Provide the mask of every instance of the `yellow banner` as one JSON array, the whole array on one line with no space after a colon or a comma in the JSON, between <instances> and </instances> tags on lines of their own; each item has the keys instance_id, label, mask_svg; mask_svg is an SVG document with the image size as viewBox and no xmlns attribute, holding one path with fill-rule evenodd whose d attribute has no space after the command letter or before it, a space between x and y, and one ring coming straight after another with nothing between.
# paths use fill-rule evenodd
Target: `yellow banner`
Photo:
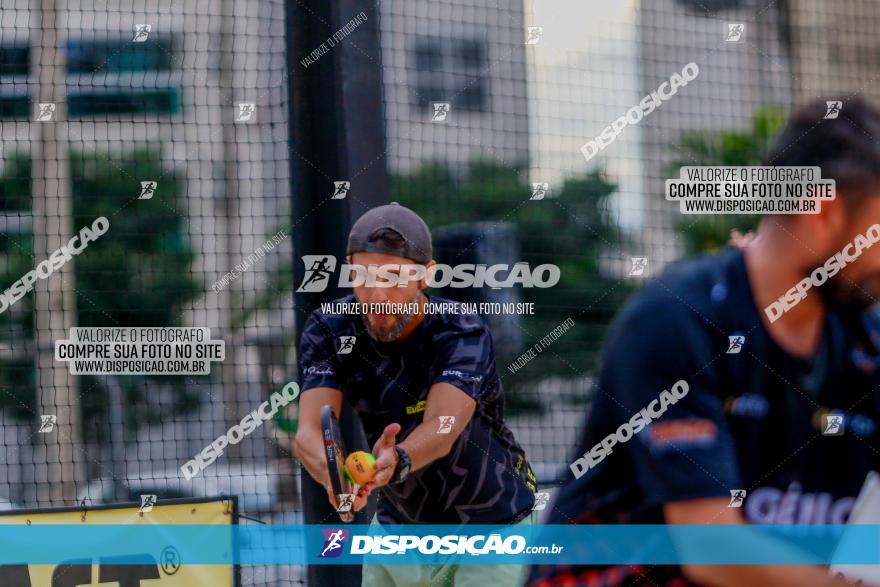
<instances>
[{"instance_id":1,"label":"yellow banner","mask_svg":"<svg viewBox=\"0 0 880 587\"><path fill-rule=\"evenodd\" d=\"M173 545L145 544L142 551L131 555L143 555L145 563L141 565L120 565L98 556L91 560L84 559L58 565L0 565L0 587L84 587L88 586L121 587L193 587L198 586L233 587L233 565L186 565ZM60 511L42 510L32 513L0 515L0 524L8 525L23 524L204 524L228 525L233 523L231 500L219 501L164 505L160 501L143 513L139 507L125 507L83 511Z\"/></svg>"}]
</instances>

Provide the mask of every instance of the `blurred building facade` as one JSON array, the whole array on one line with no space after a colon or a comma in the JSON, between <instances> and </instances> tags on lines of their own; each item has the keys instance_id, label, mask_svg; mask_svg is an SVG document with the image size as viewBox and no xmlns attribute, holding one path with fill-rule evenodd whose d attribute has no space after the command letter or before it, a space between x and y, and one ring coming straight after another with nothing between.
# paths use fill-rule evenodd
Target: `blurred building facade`
<instances>
[{"instance_id":1,"label":"blurred building facade","mask_svg":"<svg viewBox=\"0 0 880 587\"><path fill-rule=\"evenodd\" d=\"M682 136L692 132L707 133L750 128L755 111L759 106L775 105L787 108L792 104L796 82L784 34L784 3L738 2L715 2L709 6L719 6L719 10L707 11L704 3L681 0L659 0L641 3L638 18L640 97L648 94L691 61L699 66L699 76L640 122L645 196L645 217L650 220L638 234L645 250L651 250L655 270L681 256L683 250L677 227L688 220L679 212L678 205L664 199L665 180L679 173L672 165L681 161L687 162L687 154L681 143ZM743 34L738 41L728 41L729 24L744 24Z\"/></svg>"},{"instance_id":2,"label":"blurred building facade","mask_svg":"<svg viewBox=\"0 0 880 587\"><path fill-rule=\"evenodd\" d=\"M393 173L406 172L423 162L441 160L458 166L481 159L513 166L523 166L528 162L529 146L528 99L526 78L525 27L522 3L509 3L502 7L487 0L472 1L448 0L432 3L426 16L425 5L399 0L378 3L382 60L389 170ZM450 109L444 120L434 120L434 103L449 103ZM367 116L383 114L364 112Z\"/></svg>"},{"instance_id":3,"label":"blurred building facade","mask_svg":"<svg viewBox=\"0 0 880 587\"><path fill-rule=\"evenodd\" d=\"M818 0L791 0L787 3L796 98L800 102L820 96L843 101L858 93L880 104L880 85L876 82L880 68L880 37L877 33L878 17L877 4L868 0L845 0L829 3Z\"/></svg>"},{"instance_id":4,"label":"blurred building facade","mask_svg":"<svg viewBox=\"0 0 880 587\"><path fill-rule=\"evenodd\" d=\"M198 412L142 428L137 438L127 437L127 450L117 451L96 439L105 435L88 429L84 449L72 458L89 462L89 477L121 473L137 476L172 471L266 398L272 385L290 375L267 361L267 346L277 345L294 318L289 304L254 313L242 324L235 323L245 309L268 288L269 276L290 258L290 242L285 242L249 271L244 271L219 293L210 287L285 226L290 236L290 190L287 138L287 109L284 2L249 0L147 0L137 3L72 0L57 3L54 23L42 22L39 8L27 0L9 0L0 12L0 135L4 155L31 152L40 139L41 123L34 120L37 103L47 100L39 88L40 68L48 54L39 39L47 26L57 35L57 55L65 64L63 136L65 149L118 156L138 146L161 150L163 168L161 177L129 177L134 203L143 180L157 181L156 198L162 198L163 183L182 178L185 234L181 236L196 253L191 270L208 289L180 310L179 325L210 326L213 338L225 339L227 356L221 375L190 382L203 403ZM10 497L25 504L36 503L35 487L47 484L46 469L34 465L31 426L8 418L4 441L11 441L9 430L20 430L3 452ZM34 222L30 210L5 210L1 219L5 231L27 239ZM256 433L247 450L250 457L264 460L274 454L267 440L274 432L269 425ZM176 399L160 386L147 395L152 408L170 413ZM38 353L29 340L13 340L3 351ZM240 103L253 103L256 111L250 121L237 121ZM44 194L34 192L35 208ZM135 203L123 213L137 214ZM76 287L67 280L61 288Z\"/></svg>"}]
</instances>

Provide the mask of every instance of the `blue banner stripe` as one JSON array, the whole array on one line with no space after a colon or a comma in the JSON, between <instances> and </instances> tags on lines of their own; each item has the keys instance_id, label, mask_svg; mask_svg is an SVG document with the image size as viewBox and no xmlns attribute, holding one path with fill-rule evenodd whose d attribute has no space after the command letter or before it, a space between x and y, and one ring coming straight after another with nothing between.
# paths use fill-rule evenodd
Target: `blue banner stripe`
<instances>
[{"instance_id":1,"label":"blue banner stripe","mask_svg":"<svg viewBox=\"0 0 880 587\"><path fill-rule=\"evenodd\" d=\"M340 526L270 525L140 525L0 525L0 564L59 564L76 559L118 558L120 564L140 564L151 557L157 561L170 549L178 555L181 564L289 565L294 564L360 564L380 561L385 564L445 563L454 558L458 564L800 564L880 564L880 525L841 526L825 525L782 525L774 526L718 525L687 526L641 525L397 526L360 525Z\"/></svg>"}]
</instances>

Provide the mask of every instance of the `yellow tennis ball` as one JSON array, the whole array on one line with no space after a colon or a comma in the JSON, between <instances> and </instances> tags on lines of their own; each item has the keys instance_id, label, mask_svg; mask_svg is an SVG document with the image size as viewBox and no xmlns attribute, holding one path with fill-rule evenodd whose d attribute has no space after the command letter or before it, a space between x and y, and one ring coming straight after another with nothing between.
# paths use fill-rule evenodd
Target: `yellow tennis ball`
<instances>
[{"instance_id":1,"label":"yellow tennis ball","mask_svg":"<svg viewBox=\"0 0 880 587\"><path fill-rule=\"evenodd\" d=\"M350 454L346 459L344 465L344 472L347 478L358 485L363 485L371 481L374 477L377 471L375 459L371 453L363 451L357 451Z\"/></svg>"}]
</instances>

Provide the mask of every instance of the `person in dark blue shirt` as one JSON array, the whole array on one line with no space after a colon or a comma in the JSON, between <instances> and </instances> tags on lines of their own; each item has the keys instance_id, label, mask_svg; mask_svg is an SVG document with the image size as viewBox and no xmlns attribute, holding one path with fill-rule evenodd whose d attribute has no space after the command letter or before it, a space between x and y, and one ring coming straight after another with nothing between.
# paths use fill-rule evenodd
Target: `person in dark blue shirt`
<instances>
[{"instance_id":1,"label":"person in dark blue shirt","mask_svg":"<svg viewBox=\"0 0 880 587\"><path fill-rule=\"evenodd\" d=\"M405 207L393 204L368 210L353 226L347 247L351 265L382 270L371 274L379 280L355 286L354 293L330 305L337 308L357 303L362 311L330 314L318 309L310 316L301 335L299 360L301 369L300 426L295 439L295 453L311 475L328 489L328 498L334 503L326 466L319 417L320 406L331 405L338 415L342 400L349 401L359 415L376 459L378 472L356 497L354 509L361 510L370 491L379 490L378 523L462 524L512 524L533 522L536 480L524 452L503 420L504 393L496 368L491 335L479 315L423 312L428 301L436 308L450 301L426 296L427 278L415 279L405 266L433 267L430 232L420 217ZM364 585L414 585L442 581L477 581L482 585L512 585L522 582L524 567L509 565L497 570L473 565L430 567L365 565Z\"/></svg>"},{"instance_id":2,"label":"person in dark blue shirt","mask_svg":"<svg viewBox=\"0 0 880 587\"><path fill-rule=\"evenodd\" d=\"M524 453L503 421L503 390L495 368L491 337L479 315L442 313L423 315L418 325L405 339L385 342L371 338L360 315L326 314L317 309L308 319L301 338L301 363L303 367L303 399L309 389L327 388L339 390L358 412L371 445L379 441L390 423L400 424L399 439L407 439L418 426L425 426L425 442L435 442L450 450L423 468L412 469L406 481L385 485L379 503L379 521L383 523L415 523L454 524L463 523L506 524L520 522L531 511L536 487ZM467 422L467 409L453 404L444 412L430 408L429 396L434 385L445 383L464 395L461 402L472 401L475 409ZM336 353L341 337L355 337L351 353ZM339 299L339 303L355 303L354 295ZM433 296L430 301L437 304L447 301ZM410 454L417 464L427 459Z\"/></svg>"},{"instance_id":3,"label":"person in dark blue shirt","mask_svg":"<svg viewBox=\"0 0 880 587\"><path fill-rule=\"evenodd\" d=\"M820 215L766 216L749 245L677 264L642 289L621 312L605 343L594 399L566 482L550 507L550 524L845 524L868 471L880 469L880 397L873 321L865 321L867 309L880 299L880 140L880 113L860 98L846 102L839 120L824 120L826 102L817 100L796 111L771 150L768 163L778 166L819 166L824 178L836 179L836 200L822 202ZM528 586L679 587L690 585L779 587L846 585L819 566L691 565L562 566L549 563L532 568ZM657 403L658 396L679 382L685 382L674 402Z\"/></svg>"}]
</instances>

